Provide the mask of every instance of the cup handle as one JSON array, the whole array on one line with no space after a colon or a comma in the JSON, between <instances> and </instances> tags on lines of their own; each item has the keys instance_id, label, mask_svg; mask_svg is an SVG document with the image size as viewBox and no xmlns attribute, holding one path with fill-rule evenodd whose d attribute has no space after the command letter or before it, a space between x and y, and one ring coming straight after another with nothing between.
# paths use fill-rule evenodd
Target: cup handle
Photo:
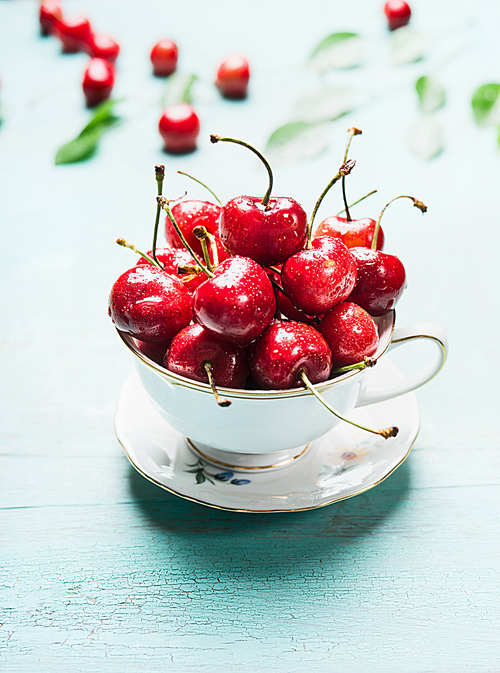
<instances>
[{"instance_id":1,"label":"cup handle","mask_svg":"<svg viewBox=\"0 0 500 673\"><path fill-rule=\"evenodd\" d=\"M427 339L436 344L438 351L437 355L433 361L416 373L390 385L370 385L368 375L362 385L356 406L359 407L390 399L412 391L425 384L437 375L444 365L447 356L448 342L446 335L443 329L433 323L419 323L411 326L395 329L391 343L386 351L389 352L410 341L417 339Z\"/></svg>"}]
</instances>

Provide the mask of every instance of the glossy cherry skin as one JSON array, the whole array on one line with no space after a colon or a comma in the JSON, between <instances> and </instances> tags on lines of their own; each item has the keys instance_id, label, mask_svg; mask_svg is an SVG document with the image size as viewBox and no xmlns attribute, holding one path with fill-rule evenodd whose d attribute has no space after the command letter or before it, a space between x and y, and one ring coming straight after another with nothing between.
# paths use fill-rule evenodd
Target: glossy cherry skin
<instances>
[{"instance_id":1,"label":"glossy cherry skin","mask_svg":"<svg viewBox=\"0 0 500 673\"><path fill-rule=\"evenodd\" d=\"M215 385L233 388L243 388L248 376L248 362L245 350L235 344L224 342L210 334L201 326L196 324L185 327L174 337L164 358L164 365L169 371L194 380L209 383L208 377L204 367L205 361L211 364Z\"/></svg>"},{"instance_id":2,"label":"glossy cherry skin","mask_svg":"<svg viewBox=\"0 0 500 673\"><path fill-rule=\"evenodd\" d=\"M79 16L73 19L55 19L53 25L53 31L61 41L63 53L75 53L81 51L86 51L86 47L90 40L92 35L92 31L90 23L87 18Z\"/></svg>"},{"instance_id":3,"label":"glossy cherry skin","mask_svg":"<svg viewBox=\"0 0 500 673\"><path fill-rule=\"evenodd\" d=\"M242 99L246 97L250 75L250 70L248 61L243 55L235 54L226 58L219 67L215 84L223 97L230 99Z\"/></svg>"},{"instance_id":4,"label":"glossy cherry skin","mask_svg":"<svg viewBox=\"0 0 500 673\"><path fill-rule=\"evenodd\" d=\"M138 351L154 362L162 366L163 366L163 359L170 344L170 340L165 342L157 343L150 343L137 339L133 339L135 345Z\"/></svg>"},{"instance_id":5,"label":"glossy cherry skin","mask_svg":"<svg viewBox=\"0 0 500 673\"><path fill-rule=\"evenodd\" d=\"M88 42L87 42L85 50L91 57L104 59L111 62L115 62L120 50L120 46L111 36L104 34L92 34Z\"/></svg>"},{"instance_id":6,"label":"glossy cherry skin","mask_svg":"<svg viewBox=\"0 0 500 673\"><path fill-rule=\"evenodd\" d=\"M164 39L158 42L153 46L150 57L153 67L153 72L155 76L162 77L168 76L176 70L178 58L178 49L176 44L172 40Z\"/></svg>"},{"instance_id":7,"label":"glossy cherry skin","mask_svg":"<svg viewBox=\"0 0 500 673\"><path fill-rule=\"evenodd\" d=\"M60 4L58 0L45 0L40 4L39 17L41 33L43 36L47 36L51 34L55 31L54 22L55 24L55 19L62 20L63 16Z\"/></svg>"},{"instance_id":8,"label":"glossy cherry skin","mask_svg":"<svg viewBox=\"0 0 500 673\"><path fill-rule=\"evenodd\" d=\"M283 287L287 295L295 306L310 315L316 315L323 314L348 297L354 287L356 280L356 263L349 250L340 239L327 236L323 236L313 239L311 249L302 250L291 257L284 263L281 275Z\"/></svg>"},{"instance_id":9,"label":"glossy cherry skin","mask_svg":"<svg viewBox=\"0 0 500 673\"><path fill-rule=\"evenodd\" d=\"M391 31L408 24L411 16L411 7L403 0L388 0L384 7L384 11L387 18L389 28Z\"/></svg>"},{"instance_id":10,"label":"glossy cherry skin","mask_svg":"<svg viewBox=\"0 0 500 673\"><path fill-rule=\"evenodd\" d=\"M187 153L196 150L196 142L200 129L200 124L199 119L192 106L186 103L180 103L166 108L159 122L159 130L164 142L164 150L169 153L178 154Z\"/></svg>"},{"instance_id":11,"label":"glossy cherry skin","mask_svg":"<svg viewBox=\"0 0 500 673\"><path fill-rule=\"evenodd\" d=\"M263 332L275 314L276 306L273 288L265 271L252 259L241 257L232 257L223 261L214 271L214 276L198 287L193 296L193 311L196 321L212 334L220 339L246 347Z\"/></svg>"},{"instance_id":12,"label":"glossy cherry skin","mask_svg":"<svg viewBox=\"0 0 500 673\"><path fill-rule=\"evenodd\" d=\"M379 341L378 329L372 317L362 308L356 304L346 301L337 305L323 317L318 328L330 347L332 354L333 367L338 368L362 362L365 357L371 357L376 352Z\"/></svg>"},{"instance_id":13,"label":"glossy cherry skin","mask_svg":"<svg viewBox=\"0 0 500 673\"><path fill-rule=\"evenodd\" d=\"M176 222L184 236L195 252L201 255L202 253L201 243L193 233L193 229L198 226L204 226L208 232L214 235L218 238L218 226L221 209L219 206L210 202L195 200L185 200L175 204L172 208L172 213ZM185 248L173 226L168 216L165 218L165 237L168 245L178 248ZM228 257L226 253L224 257Z\"/></svg>"},{"instance_id":14,"label":"glossy cherry skin","mask_svg":"<svg viewBox=\"0 0 500 673\"><path fill-rule=\"evenodd\" d=\"M163 266L165 272L178 278L189 291L193 293L197 287L205 281L207 277L196 264L191 255L186 249L166 248L161 249L156 249L156 256L158 260ZM187 275L178 272L179 267L191 267L196 270L191 274ZM140 257L136 265L141 265L145 264L150 265L151 263L143 257ZM152 258L152 250L147 253Z\"/></svg>"},{"instance_id":15,"label":"glossy cherry skin","mask_svg":"<svg viewBox=\"0 0 500 673\"><path fill-rule=\"evenodd\" d=\"M262 335L249 349L249 363L251 375L255 382L264 389L286 389L302 387L303 383L297 376L302 368L312 383L317 383L328 380L332 366L332 362L330 348L320 333L312 327L301 322L273 320L269 326Z\"/></svg>"},{"instance_id":16,"label":"glossy cherry skin","mask_svg":"<svg viewBox=\"0 0 500 673\"><path fill-rule=\"evenodd\" d=\"M270 197L268 207L262 206L262 198L242 195L231 200L222 207L219 225L219 235L224 246L230 254L250 257L264 267L281 263L304 247L307 234L307 215L300 205L294 199L287 197Z\"/></svg>"},{"instance_id":17,"label":"glossy cherry skin","mask_svg":"<svg viewBox=\"0 0 500 673\"><path fill-rule=\"evenodd\" d=\"M406 288L406 276L404 267L400 260L395 256L378 251L365 248L352 248L351 253L355 259L357 267L357 279L356 284L348 299L362 307L372 316L379 316L383 315L393 308Z\"/></svg>"},{"instance_id":18,"label":"glossy cherry skin","mask_svg":"<svg viewBox=\"0 0 500 673\"><path fill-rule=\"evenodd\" d=\"M178 279L150 265L139 265L123 273L113 285L109 298L108 313L117 328L142 341L153 343L160 343L168 341L181 329L190 323L192 318L191 301L191 294Z\"/></svg>"},{"instance_id":19,"label":"glossy cherry skin","mask_svg":"<svg viewBox=\"0 0 500 673\"><path fill-rule=\"evenodd\" d=\"M86 101L88 107L92 107L109 98L114 85L115 73L114 67L108 60L97 58L92 58L84 73L82 85Z\"/></svg>"},{"instance_id":20,"label":"glossy cherry skin","mask_svg":"<svg viewBox=\"0 0 500 673\"><path fill-rule=\"evenodd\" d=\"M322 221L315 231L315 237L324 236L339 237L348 248L359 247L365 247L370 248L372 243L374 231L376 226L376 221L370 218L365 218L349 221L346 218L338 216L331 216ZM380 226L377 238L377 249L382 250L384 245L384 234Z\"/></svg>"}]
</instances>

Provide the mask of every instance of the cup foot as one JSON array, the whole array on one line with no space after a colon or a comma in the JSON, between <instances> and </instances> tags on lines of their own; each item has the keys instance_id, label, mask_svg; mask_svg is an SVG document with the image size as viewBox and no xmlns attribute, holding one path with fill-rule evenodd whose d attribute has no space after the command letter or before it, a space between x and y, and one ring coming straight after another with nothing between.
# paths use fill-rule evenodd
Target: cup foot
<instances>
[{"instance_id":1,"label":"cup foot","mask_svg":"<svg viewBox=\"0 0 500 673\"><path fill-rule=\"evenodd\" d=\"M305 454L311 445L311 443L297 447L293 449L263 454L242 453L220 450L186 438L189 446L196 455L217 466L236 469L240 471L271 470L278 469L287 465L298 459Z\"/></svg>"}]
</instances>

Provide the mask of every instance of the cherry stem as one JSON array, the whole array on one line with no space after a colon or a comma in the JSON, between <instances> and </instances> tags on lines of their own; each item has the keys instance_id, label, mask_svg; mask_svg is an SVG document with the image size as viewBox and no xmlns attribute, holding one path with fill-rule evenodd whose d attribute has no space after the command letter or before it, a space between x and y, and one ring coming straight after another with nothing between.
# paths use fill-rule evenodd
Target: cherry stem
<instances>
[{"instance_id":1,"label":"cherry stem","mask_svg":"<svg viewBox=\"0 0 500 673\"><path fill-rule=\"evenodd\" d=\"M210 271L214 271L210 261L210 255L207 243L208 235L207 229L203 226L197 226L193 228L193 232L196 237L200 242L202 250L204 261L207 267Z\"/></svg>"},{"instance_id":2,"label":"cherry stem","mask_svg":"<svg viewBox=\"0 0 500 673\"><path fill-rule=\"evenodd\" d=\"M375 227L371 247L371 249L376 249L377 242L381 219L387 208L390 204L397 200L401 198L407 198L413 201L413 205L419 209L424 214L427 210L427 206L421 201L420 201L414 197L406 195L400 195L393 198L385 205L380 214Z\"/></svg>"},{"instance_id":3,"label":"cherry stem","mask_svg":"<svg viewBox=\"0 0 500 673\"><path fill-rule=\"evenodd\" d=\"M346 366L332 369L331 374L341 374L349 371L356 370L363 370L363 369L375 366L377 362L377 359L373 359L371 358L365 357L363 361L361 362Z\"/></svg>"},{"instance_id":4,"label":"cherry stem","mask_svg":"<svg viewBox=\"0 0 500 673\"><path fill-rule=\"evenodd\" d=\"M221 397L218 392L215 383L213 375L212 366L210 361L205 361L202 365L208 377L209 383L216 400L217 404L222 407L227 407L231 405L231 401Z\"/></svg>"},{"instance_id":5,"label":"cherry stem","mask_svg":"<svg viewBox=\"0 0 500 673\"><path fill-rule=\"evenodd\" d=\"M161 207L159 203L157 203L156 215L153 235L152 254L153 259L159 264L156 254L157 239ZM158 196L162 196L163 185L165 173L165 165L155 165L155 175L157 183L157 192Z\"/></svg>"},{"instance_id":6,"label":"cherry stem","mask_svg":"<svg viewBox=\"0 0 500 673\"><path fill-rule=\"evenodd\" d=\"M219 204L222 207L222 203L216 194L207 185L188 173L178 170L177 173L185 176L196 182L202 186L209 191Z\"/></svg>"},{"instance_id":7,"label":"cherry stem","mask_svg":"<svg viewBox=\"0 0 500 673\"><path fill-rule=\"evenodd\" d=\"M396 426L391 427L378 430L366 427L346 418L331 407L315 389L313 385L308 378L304 370L302 368L297 374L297 378L301 380L306 388L332 413L341 420L344 421L361 429L381 436L386 440L390 437L394 437L398 434L399 430Z\"/></svg>"},{"instance_id":8,"label":"cherry stem","mask_svg":"<svg viewBox=\"0 0 500 673\"><path fill-rule=\"evenodd\" d=\"M207 237L210 243L212 253L213 261L212 268L216 268L219 264L219 258L217 246L215 236L211 233L207 231Z\"/></svg>"},{"instance_id":9,"label":"cherry stem","mask_svg":"<svg viewBox=\"0 0 500 673\"><path fill-rule=\"evenodd\" d=\"M196 263L207 276L208 278L212 278L214 275L211 270L206 267L200 260L190 245L185 238L177 223L176 222L169 205L170 201L162 196L157 196L157 201L166 213L171 223L186 249L187 249Z\"/></svg>"},{"instance_id":10,"label":"cherry stem","mask_svg":"<svg viewBox=\"0 0 500 673\"><path fill-rule=\"evenodd\" d=\"M354 135L359 135L363 132L355 127L351 127L353 128L348 129L348 138L344 155L344 165L347 161L349 151L352 139ZM344 204L345 206L346 218L348 222L352 221L349 210L349 205L348 207L345 186L345 175L342 178L342 191Z\"/></svg>"},{"instance_id":11,"label":"cherry stem","mask_svg":"<svg viewBox=\"0 0 500 673\"><path fill-rule=\"evenodd\" d=\"M216 143L220 141L225 142L230 142L244 146L258 156L265 166L267 170L269 178L269 186L262 200L262 204L266 209L269 209L269 202L273 185L273 174L270 165L263 155L256 149L247 143L243 141L236 139L225 137L221 137L213 134L209 136L212 143Z\"/></svg>"},{"instance_id":12,"label":"cherry stem","mask_svg":"<svg viewBox=\"0 0 500 673\"><path fill-rule=\"evenodd\" d=\"M154 266L162 270L163 270L163 266L161 264L158 260L139 250L132 244L128 242L122 238L116 240L117 244L121 246L129 249L138 254Z\"/></svg>"},{"instance_id":13,"label":"cherry stem","mask_svg":"<svg viewBox=\"0 0 500 673\"><path fill-rule=\"evenodd\" d=\"M281 276L281 270L274 266L269 266L266 268L268 268Z\"/></svg>"},{"instance_id":14,"label":"cherry stem","mask_svg":"<svg viewBox=\"0 0 500 673\"><path fill-rule=\"evenodd\" d=\"M349 160L340 167L338 172L332 179L325 188L316 203L310 220L308 225L307 234L307 241L306 248L311 250L311 242L313 225L316 214L324 198L333 185L337 182L344 176L349 174L354 167L356 162L352 160Z\"/></svg>"},{"instance_id":15,"label":"cherry stem","mask_svg":"<svg viewBox=\"0 0 500 673\"><path fill-rule=\"evenodd\" d=\"M348 206L351 208L364 200L370 196L377 192L377 190L372 190L372 191L362 197ZM336 216L340 216L345 210L346 209L343 209L337 213Z\"/></svg>"}]
</instances>

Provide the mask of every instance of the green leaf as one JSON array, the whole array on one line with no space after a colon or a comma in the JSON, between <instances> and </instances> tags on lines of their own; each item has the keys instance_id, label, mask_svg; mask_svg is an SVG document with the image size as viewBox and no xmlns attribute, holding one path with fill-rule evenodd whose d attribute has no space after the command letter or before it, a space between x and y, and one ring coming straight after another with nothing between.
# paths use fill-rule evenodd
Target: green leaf
<instances>
[{"instance_id":1,"label":"green leaf","mask_svg":"<svg viewBox=\"0 0 500 673\"><path fill-rule=\"evenodd\" d=\"M268 159L275 163L289 163L301 159L309 158L317 155L324 151L328 145L329 139L329 123L312 124L302 121L294 121L286 124L278 128L270 137L267 143L266 152Z\"/></svg>"},{"instance_id":2,"label":"green leaf","mask_svg":"<svg viewBox=\"0 0 500 673\"><path fill-rule=\"evenodd\" d=\"M321 72L331 69L345 69L355 67L361 62L363 54L364 42L356 33L346 32L332 34L321 41L312 52L309 58L309 64L315 69Z\"/></svg>"},{"instance_id":3,"label":"green leaf","mask_svg":"<svg viewBox=\"0 0 500 673\"><path fill-rule=\"evenodd\" d=\"M80 133L80 137L100 126L107 127L119 122L120 118L114 114L113 109L118 100L109 99L95 108L93 116L89 122Z\"/></svg>"},{"instance_id":4,"label":"green leaf","mask_svg":"<svg viewBox=\"0 0 500 673\"><path fill-rule=\"evenodd\" d=\"M444 145L444 136L443 127L435 117L427 115L421 118L411 127L408 138L409 146L413 153L419 158L424 161L430 160L442 152Z\"/></svg>"},{"instance_id":5,"label":"green leaf","mask_svg":"<svg viewBox=\"0 0 500 673\"><path fill-rule=\"evenodd\" d=\"M92 156L97 148L99 140L103 131L103 127L97 127L94 130L77 137L77 138L61 146L57 152L55 159L55 165L74 163L86 160Z\"/></svg>"},{"instance_id":6,"label":"green leaf","mask_svg":"<svg viewBox=\"0 0 500 673\"><path fill-rule=\"evenodd\" d=\"M180 103L192 103L191 92L191 88L197 77L193 74L187 74L175 72L167 78L163 101L163 107L166 107Z\"/></svg>"},{"instance_id":7,"label":"green leaf","mask_svg":"<svg viewBox=\"0 0 500 673\"><path fill-rule=\"evenodd\" d=\"M425 113L429 113L438 109L444 105L446 97L444 89L438 81L433 78L426 76L421 76L416 83L416 90L419 97L421 110Z\"/></svg>"},{"instance_id":8,"label":"green leaf","mask_svg":"<svg viewBox=\"0 0 500 673\"><path fill-rule=\"evenodd\" d=\"M201 484L205 482L206 479L204 474L200 471L201 472L198 472L196 476L196 480L197 484Z\"/></svg>"},{"instance_id":9,"label":"green leaf","mask_svg":"<svg viewBox=\"0 0 500 673\"><path fill-rule=\"evenodd\" d=\"M293 115L296 120L310 123L314 123L333 120L352 110L354 106L354 91L346 87L330 86L324 86L307 92L299 98L294 109Z\"/></svg>"},{"instance_id":10,"label":"green leaf","mask_svg":"<svg viewBox=\"0 0 500 673\"><path fill-rule=\"evenodd\" d=\"M481 86L475 90L472 99L472 107L476 123L481 126L494 125L498 124L500 120L500 106L499 104L500 84L496 83L490 83Z\"/></svg>"},{"instance_id":11,"label":"green leaf","mask_svg":"<svg viewBox=\"0 0 500 673\"><path fill-rule=\"evenodd\" d=\"M393 31L391 35L392 47L391 59L394 65L403 65L413 63L420 60L424 57L427 44L427 39L424 34L416 30L410 26L405 26Z\"/></svg>"}]
</instances>

